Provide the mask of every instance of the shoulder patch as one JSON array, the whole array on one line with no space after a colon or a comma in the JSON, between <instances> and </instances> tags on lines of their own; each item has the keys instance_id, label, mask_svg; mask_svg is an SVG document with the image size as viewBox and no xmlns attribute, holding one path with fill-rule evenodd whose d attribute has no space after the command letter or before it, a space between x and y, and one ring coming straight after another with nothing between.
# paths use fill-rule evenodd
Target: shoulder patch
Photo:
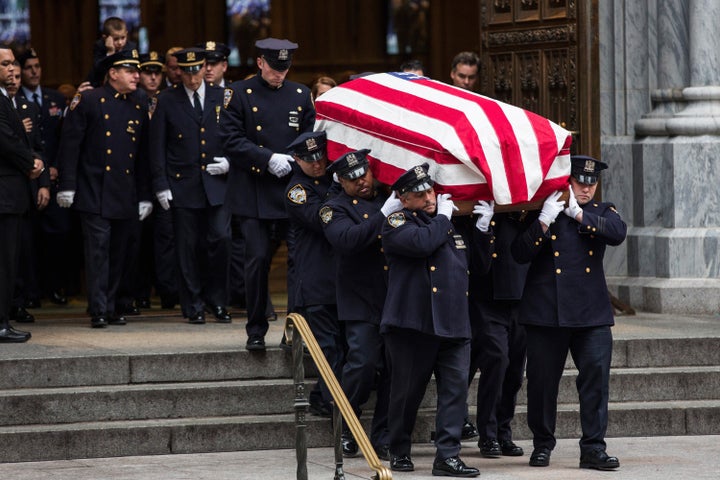
<instances>
[{"instance_id":1,"label":"shoulder patch","mask_svg":"<svg viewBox=\"0 0 720 480\"><path fill-rule=\"evenodd\" d=\"M69 108L71 111L75 109L80 102L81 100L81 93L76 93L73 98L70 104Z\"/></svg>"},{"instance_id":2,"label":"shoulder patch","mask_svg":"<svg viewBox=\"0 0 720 480\"><path fill-rule=\"evenodd\" d=\"M322 222L326 224L330 223L332 219L333 213L333 209L329 206L325 206L320 209L319 214Z\"/></svg>"},{"instance_id":3,"label":"shoulder patch","mask_svg":"<svg viewBox=\"0 0 720 480\"><path fill-rule=\"evenodd\" d=\"M152 96L154 97L151 97L150 103L148 111L149 115L151 118L155 111L157 106L158 100L156 96Z\"/></svg>"},{"instance_id":4,"label":"shoulder patch","mask_svg":"<svg viewBox=\"0 0 720 480\"><path fill-rule=\"evenodd\" d=\"M401 226L406 223L406 218L404 212L397 212L388 216L387 219L388 224L394 228L397 228Z\"/></svg>"},{"instance_id":5,"label":"shoulder patch","mask_svg":"<svg viewBox=\"0 0 720 480\"><path fill-rule=\"evenodd\" d=\"M287 196L290 201L296 204L305 204L307 201L307 195L305 190L302 185L296 184L289 190Z\"/></svg>"},{"instance_id":6,"label":"shoulder patch","mask_svg":"<svg viewBox=\"0 0 720 480\"><path fill-rule=\"evenodd\" d=\"M224 93L224 100L223 105L226 110L232 98L234 91L230 88L225 88Z\"/></svg>"}]
</instances>

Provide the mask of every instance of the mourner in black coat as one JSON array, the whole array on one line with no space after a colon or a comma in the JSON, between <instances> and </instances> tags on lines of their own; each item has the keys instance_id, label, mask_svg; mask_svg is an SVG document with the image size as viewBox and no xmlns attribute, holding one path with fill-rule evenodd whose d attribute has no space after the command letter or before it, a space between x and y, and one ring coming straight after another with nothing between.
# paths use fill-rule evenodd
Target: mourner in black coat
<instances>
[{"instance_id":1,"label":"mourner in black coat","mask_svg":"<svg viewBox=\"0 0 720 480\"><path fill-rule=\"evenodd\" d=\"M627 227L612 203L593 201L600 172L608 166L604 163L586 156L573 156L568 207L559 199L561 192L550 194L538 216L530 219L529 227L514 240L512 247L513 256L520 263L530 263L521 305L520 322L525 325L527 334L528 424L533 434L534 450L530 459L530 466L547 466L556 443L555 434L558 389L569 350L578 371L576 384L579 395L582 435L580 442L580 467L605 470L619 468L619 459L607 455L605 439L608 420L609 377L612 349L611 325L615 325L603 268L603 260L606 247L619 245L626 237Z\"/></svg>"}]
</instances>

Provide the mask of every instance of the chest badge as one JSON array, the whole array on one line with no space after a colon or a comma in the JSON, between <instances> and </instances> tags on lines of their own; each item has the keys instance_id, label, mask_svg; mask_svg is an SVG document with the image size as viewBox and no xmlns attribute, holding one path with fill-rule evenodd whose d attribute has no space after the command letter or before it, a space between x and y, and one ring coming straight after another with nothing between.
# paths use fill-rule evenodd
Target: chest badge
<instances>
[{"instance_id":1,"label":"chest badge","mask_svg":"<svg viewBox=\"0 0 720 480\"><path fill-rule=\"evenodd\" d=\"M332 219L333 213L333 212L332 208L328 206L323 206L319 212L320 217L322 222L326 224L329 224Z\"/></svg>"},{"instance_id":2,"label":"chest badge","mask_svg":"<svg viewBox=\"0 0 720 480\"><path fill-rule=\"evenodd\" d=\"M397 212L388 216L387 220L389 225L393 227L393 228L397 228L405 224L406 220L405 216L403 212Z\"/></svg>"},{"instance_id":3,"label":"chest badge","mask_svg":"<svg viewBox=\"0 0 720 480\"><path fill-rule=\"evenodd\" d=\"M223 105L226 110L232 98L233 94L233 90L227 87L224 91L224 98Z\"/></svg>"},{"instance_id":4,"label":"chest badge","mask_svg":"<svg viewBox=\"0 0 720 480\"><path fill-rule=\"evenodd\" d=\"M307 201L307 195L305 190L302 185L298 184L291 188L288 192L287 196L290 201L296 204L305 204Z\"/></svg>"}]
</instances>

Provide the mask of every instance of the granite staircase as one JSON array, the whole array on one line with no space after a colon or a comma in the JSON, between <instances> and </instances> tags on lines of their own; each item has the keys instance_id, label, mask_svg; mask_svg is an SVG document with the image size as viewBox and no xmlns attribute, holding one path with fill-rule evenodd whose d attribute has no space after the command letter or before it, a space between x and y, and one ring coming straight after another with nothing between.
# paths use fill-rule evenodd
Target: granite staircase
<instances>
[{"instance_id":1,"label":"granite staircase","mask_svg":"<svg viewBox=\"0 0 720 480\"><path fill-rule=\"evenodd\" d=\"M1 462L262 449L293 448L295 439L291 355L273 346L263 354L250 354L239 345L237 349L185 351L181 353L119 352L91 352L81 355L39 355L34 357L0 358L0 411ZM609 436L638 436L720 434L720 334L714 337L666 338L631 338L615 340L612 375ZM562 381L557 436L565 438L579 438L579 417L574 384L575 373L570 362ZM427 442L433 429L435 392L430 384L414 434L417 442ZM308 446L326 446L331 444L330 420L308 415ZM530 438L525 422L525 395L522 391L515 424L515 439Z\"/></svg>"}]
</instances>

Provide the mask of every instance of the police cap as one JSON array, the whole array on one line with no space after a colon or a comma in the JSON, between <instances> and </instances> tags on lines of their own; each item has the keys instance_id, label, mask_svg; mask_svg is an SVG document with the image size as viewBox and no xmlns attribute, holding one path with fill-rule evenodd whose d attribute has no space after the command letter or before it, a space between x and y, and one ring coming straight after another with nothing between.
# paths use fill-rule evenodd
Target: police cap
<instances>
[{"instance_id":1,"label":"police cap","mask_svg":"<svg viewBox=\"0 0 720 480\"><path fill-rule=\"evenodd\" d=\"M230 48L226 45L222 43L218 43L213 41L208 41L196 46L205 50L205 58L206 62L211 64L218 63L223 61L227 61L228 57L231 53Z\"/></svg>"},{"instance_id":2,"label":"police cap","mask_svg":"<svg viewBox=\"0 0 720 480\"><path fill-rule=\"evenodd\" d=\"M349 152L337 159L328 166L327 171L330 172L335 173L340 177L352 180L359 178L365 175L369 167L369 162L366 155L372 150L366 149L362 149L355 151Z\"/></svg>"},{"instance_id":3,"label":"police cap","mask_svg":"<svg viewBox=\"0 0 720 480\"><path fill-rule=\"evenodd\" d=\"M191 73L196 73L200 71L205 61L205 50L197 47L193 47L180 50L173 53L173 54L177 59L178 65L183 71Z\"/></svg>"},{"instance_id":4,"label":"police cap","mask_svg":"<svg viewBox=\"0 0 720 480\"><path fill-rule=\"evenodd\" d=\"M292 42L286 39L268 38L256 41L255 45L261 55L273 70L280 71L284 71L289 69L294 51L298 48L298 44Z\"/></svg>"},{"instance_id":5,"label":"police cap","mask_svg":"<svg viewBox=\"0 0 720 480\"><path fill-rule=\"evenodd\" d=\"M391 187L395 191L400 195L410 192L421 192L429 189L433 187L434 183L428 172L429 168L429 163L424 163L408 170L399 177Z\"/></svg>"},{"instance_id":6,"label":"police cap","mask_svg":"<svg viewBox=\"0 0 720 480\"><path fill-rule=\"evenodd\" d=\"M139 59L141 64L139 66L141 71L152 72L162 72L164 68L164 64L165 60L163 55L160 54L156 51L150 51L149 53L141 54Z\"/></svg>"},{"instance_id":7,"label":"police cap","mask_svg":"<svg viewBox=\"0 0 720 480\"><path fill-rule=\"evenodd\" d=\"M588 156L582 155L573 155L571 158L571 174L578 182L591 185L597 183L600 175L601 171L608 168L607 164Z\"/></svg>"},{"instance_id":8,"label":"police cap","mask_svg":"<svg viewBox=\"0 0 720 480\"><path fill-rule=\"evenodd\" d=\"M139 69L140 61L138 52L135 48L131 50L124 50L107 56L101 61L100 66L103 73L107 73L112 68L122 68Z\"/></svg>"},{"instance_id":9,"label":"police cap","mask_svg":"<svg viewBox=\"0 0 720 480\"><path fill-rule=\"evenodd\" d=\"M287 148L290 154L294 155L307 162L314 162L320 160L325 155L327 139L325 131L318 131L314 132L309 132L299 135Z\"/></svg>"}]
</instances>

